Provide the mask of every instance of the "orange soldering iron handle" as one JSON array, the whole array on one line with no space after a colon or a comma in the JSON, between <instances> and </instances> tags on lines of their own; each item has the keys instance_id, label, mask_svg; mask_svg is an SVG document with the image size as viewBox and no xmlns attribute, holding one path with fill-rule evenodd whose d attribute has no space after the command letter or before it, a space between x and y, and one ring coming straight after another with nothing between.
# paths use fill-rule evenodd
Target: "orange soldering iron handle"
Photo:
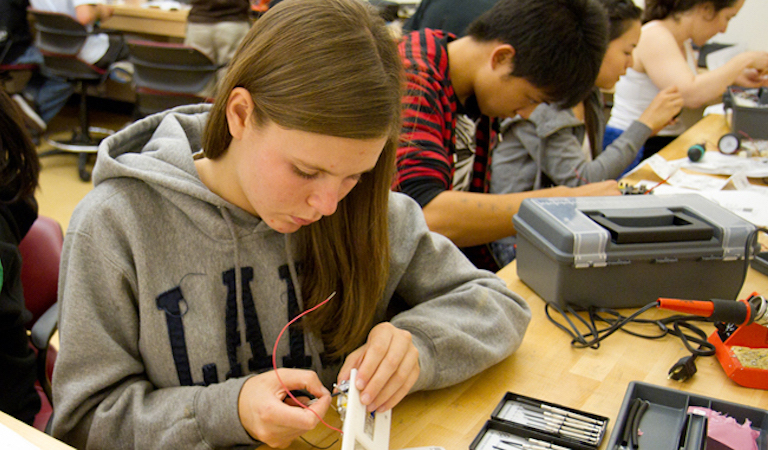
<instances>
[{"instance_id":1,"label":"orange soldering iron handle","mask_svg":"<svg viewBox=\"0 0 768 450\"><path fill-rule=\"evenodd\" d=\"M666 298L658 298L657 305L660 308L707 317L711 316L714 310L714 303L710 301L705 301L689 300Z\"/></svg>"},{"instance_id":2,"label":"orange soldering iron handle","mask_svg":"<svg viewBox=\"0 0 768 450\"><path fill-rule=\"evenodd\" d=\"M664 298L660 298L656 301L658 307L701 316L710 318L714 321L733 323L739 325L743 325L751 323L754 319L755 312L749 303L744 300L721 300L715 299L707 301L685 300Z\"/></svg>"}]
</instances>

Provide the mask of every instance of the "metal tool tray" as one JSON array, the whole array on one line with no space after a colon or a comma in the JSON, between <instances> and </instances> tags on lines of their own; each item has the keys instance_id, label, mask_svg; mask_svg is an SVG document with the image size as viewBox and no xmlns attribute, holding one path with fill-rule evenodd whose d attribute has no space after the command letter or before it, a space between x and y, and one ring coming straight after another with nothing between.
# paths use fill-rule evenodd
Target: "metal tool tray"
<instances>
[{"instance_id":1,"label":"metal tool tray","mask_svg":"<svg viewBox=\"0 0 768 450\"><path fill-rule=\"evenodd\" d=\"M470 445L469 450L490 450L496 447L499 439L505 437L512 439L535 439L552 445L571 450L596 450L604 438L610 418L602 416L525 396L507 392L491 413L491 418L484 426ZM508 403L523 402L530 404L546 405L597 421L602 423L598 439L594 445L576 439L560 436L554 433L540 429L535 426L526 426L513 421L505 420L502 412Z\"/></svg>"}]
</instances>

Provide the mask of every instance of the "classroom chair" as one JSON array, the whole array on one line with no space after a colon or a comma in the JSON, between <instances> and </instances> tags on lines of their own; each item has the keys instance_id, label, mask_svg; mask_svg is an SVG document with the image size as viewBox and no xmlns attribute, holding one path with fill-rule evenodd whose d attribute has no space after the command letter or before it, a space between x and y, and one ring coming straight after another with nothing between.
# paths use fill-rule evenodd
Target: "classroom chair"
<instances>
[{"instance_id":1,"label":"classroom chair","mask_svg":"<svg viewBox=\"0 0 768 450\"><path fill-rule=\"evenodd\" d=\"M222 66L217 64L196 48L180 44L145 41L128 41L129 59L134 68L133 78L137 97L137 116L142 117L177 106L207 102L213 101L199 94L215 77L216 73Z\"/></svg>"},{"instance_id":2,"label":"classroom chair","mask_svg":"<svg viewBox=\"0 0 768 450\"><path fill-rule=\"evenodd\" d=\"M63 243L63 234L61 226L53 219L43 216L39 216L19 245L19 249L22 259L21 276L26 308L32 313L33 319L26 325L30 332L30 341L37 354L37 368L38 390L40 394L42 406L34 421L34 426L42 431L46 431L53 409L53 399L51 389L51 379L57 351L50 344L50 340L57 328L58 312L57 293L60 261Z\"/></svg>"},{"instance_id":3,"label":"classroom chair","mask_svg":"<svg viewBox=\"0 0 768 450\"><path fill-rule=\"evenodd\" d=\"M86 168L89 155L96 153L100 141L114 131L90 126L86 91L88 86L97 86L105 82L109 75L108 70L97 67L78 58L79 52L89 34L87 28L69 15L31 9L30 12L35 22L36 34L36 44L45 59L42 70L75 84L75 90L80 96L78 116L79 128L74 130L70 139L62 141L46 139L55 150L43 152L40 156L70 152L78 155L78 170L80 178L84 181L90 181L90 174Z\"/></svg>"},{"instance_id":4,"label":"classroom chair","mask_svg":"<svg viewBox=\"0 0 768 450\"><path fill-rule=\"evenodd\" d=\"M4 91L10 95L16 94L22 91L33 74L38 68L37 64L0 64L0 83ZM0 54L0 61L4 60L13 43L13 38L9 36L4 42Z\"/></svg>"}]
</instances>

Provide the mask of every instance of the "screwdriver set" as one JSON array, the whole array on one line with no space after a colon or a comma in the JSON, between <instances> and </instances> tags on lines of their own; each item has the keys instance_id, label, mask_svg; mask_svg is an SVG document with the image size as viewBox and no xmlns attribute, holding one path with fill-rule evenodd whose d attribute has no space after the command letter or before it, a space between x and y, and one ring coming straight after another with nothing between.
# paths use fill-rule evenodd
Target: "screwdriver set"
<instances>
[{"instance_id":1,"label":"screwdriver set","mask_svg":"<svg viewBox=\"0 0 768 450\"><path fill-rule=\"evenodd\" d=\"M598 448L605 434L609 418L544 401L508 392L494 410L491 416L470 446L470 450L594 450Z\"/></svg>"}]
</instances>

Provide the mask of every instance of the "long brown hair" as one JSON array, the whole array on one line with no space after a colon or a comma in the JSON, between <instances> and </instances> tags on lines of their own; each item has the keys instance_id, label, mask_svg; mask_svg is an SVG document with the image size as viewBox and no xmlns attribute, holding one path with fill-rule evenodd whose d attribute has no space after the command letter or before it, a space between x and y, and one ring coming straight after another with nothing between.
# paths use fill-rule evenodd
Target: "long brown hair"
<instances>
[{"instance_id":1,"label":"long brown hair","mask_svg":"<svg viewBox=\"0 0 768 450\"><path fill-rule=\"evenodd\" d=\"M4 91L0 91L0 203L14 203L23 198L32 197L38 185L38 178L40 170L40 166L36 148L26 130L22 120L21 112L17 106Z\"/></svg>"},{"instance_id":2,"label":"long brown hair","mask_svg":"<svg viewBox=\"0 0 768 450\"><path fill-rule=\"evenodd\" d=\"M305 327L321 336L330 356L340 357L363 343L372 324L376 304L383 294L389 270L388 203L389 188L394 174L396 144L399 134L402 69L395 42L384 23L368 5L358 0L285 0L259 18L241 44L232 62L210 114L203 139L206 158L216 159L225 153L231 141L225 114L228 93L238 86L249 90L254 102L257 126L270 121L286 128L339 137L366 139L388 136L388 140L374 170L363 175L359 183L339 204L336 213L296 232L298 257L302 259L301 284L306 309L318 304L334 291L338 292L332 301L303 319Z\"/></svg>"}]
</instances>

